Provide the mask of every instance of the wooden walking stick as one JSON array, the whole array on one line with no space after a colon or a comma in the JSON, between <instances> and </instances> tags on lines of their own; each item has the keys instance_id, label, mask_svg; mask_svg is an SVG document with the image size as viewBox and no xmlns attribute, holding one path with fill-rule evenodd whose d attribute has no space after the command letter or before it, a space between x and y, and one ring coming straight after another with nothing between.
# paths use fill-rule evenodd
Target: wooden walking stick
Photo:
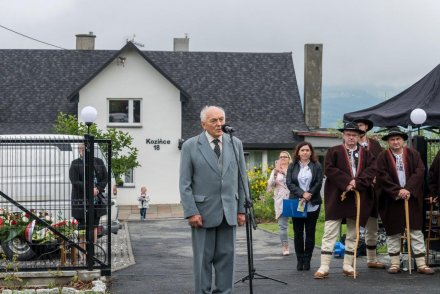
<instances>
[{"instance_id":1,"label":"wooden walking stick","mask_svg":"<svg viewBox=\"0 0 440 294\"><path fill-rule=\"evenodd\" d=\"M430 211L429 218L428 233L426 245L426 264L429 265L430 248L431 236L432 225L433 209L433 203L430 203Z\"/></svg>"},{"instance_id":2,"label":"wooden walking stick","mask_svg":"<svg viewBox=\"0 0 440 294\"><path fill-rule=\"evenodd\" d=\"M404 204L405 202L405 213L406 229L406 233L408 257L408 264L409 272L411 275L411 266L412 268L411 262L412 264L411 255L411 245L410 230L409 211L408 198L406 198Z\"/></svg>"},{"instance_id":3,"label":"wooden walking stick","mask_svg":"<svg viewBox=\"0 0 440 294\"><path fill-rule=\"evenodd\" d=\"M355 280L356 279L356 275L357 271L356 272L357 254L357 250L359 242L360 234L360 194L358 190L353 189L352 191L355 193L356 209L356 237L354 247L354 258L353 262L354 274L353 276ZM344 201L346 198L346 191L341 194L341 201Z\"/></svg>"}]
</instances>

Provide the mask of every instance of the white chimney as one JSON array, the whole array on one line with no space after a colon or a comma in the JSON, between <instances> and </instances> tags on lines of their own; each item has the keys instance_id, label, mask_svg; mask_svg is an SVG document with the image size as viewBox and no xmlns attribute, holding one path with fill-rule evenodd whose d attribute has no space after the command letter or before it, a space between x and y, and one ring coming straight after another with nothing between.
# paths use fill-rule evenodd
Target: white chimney
<instances>
[{"instance_id":1,"label":"white chimney","mask_svg":"<svg viewBox=\"0 0 440 294\"><path fill-rule=\"evenodd\" d=\"M96 36L92 33L94 32L89 32L89 34L77 34L76 37L76 49L79 50L94 50L95 48L95 40Z\"/></svg>"},{"instance_id":2,"label":"white chimney","mask_svg":"<svg viewBox=\"0 0 440 294\"><path fill-rule=\"evenodd\" d=\"M185 52L189 51L189 39L187 35L188 34L185 34L185 38L174 38L174 51L185 51Z\"/></svg>"}]
</instances>

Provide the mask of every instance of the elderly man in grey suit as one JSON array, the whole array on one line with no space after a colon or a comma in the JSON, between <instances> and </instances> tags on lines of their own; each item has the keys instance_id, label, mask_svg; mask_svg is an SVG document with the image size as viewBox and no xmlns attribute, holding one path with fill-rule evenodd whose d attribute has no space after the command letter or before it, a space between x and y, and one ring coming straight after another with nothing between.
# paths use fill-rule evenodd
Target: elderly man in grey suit
<instances>
[{"instance_id":1,"label":"elderly man in grey suit","mask_svg":"<svg viewBox=\"0 0 440 294\"><path fill-rule=\"evenodd\" d=\"M222 108L214 106L206 106L200 113L201 123L204 130L200 135L190 138L182 145L180 169L180 195L185 217L191 227L193 254L193 264L195 287L195 293L225 293L232 293L233 289L235 246L236 226L245 224L244 203L248 185L242 185L247 182L244 155L241 141L234 137L232 142L230 137L223 134L222 126L225 122L225 113ZM239 169L235 158L232 143L236 147L241 172L242 182L239 175ZM214 289L212 289L212 271L213 267L215 275Z\"/></svg>"}]
</instances>

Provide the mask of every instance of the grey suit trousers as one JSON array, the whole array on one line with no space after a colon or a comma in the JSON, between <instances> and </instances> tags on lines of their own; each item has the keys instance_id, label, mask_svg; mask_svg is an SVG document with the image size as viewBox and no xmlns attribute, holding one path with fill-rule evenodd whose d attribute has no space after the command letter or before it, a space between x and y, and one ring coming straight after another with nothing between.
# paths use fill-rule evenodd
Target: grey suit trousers
<instances>
[{"instance_id":1,"label":"grey suit trousers","mask_svg":"<svg viewBox=\"0 0 440 294\"><path fill-rule=\"evenodd\" d=\"M212 268L214 268L215 276L215 283L212 293L232 293L234 281L235 246L236 226L230 226L224 217L222 222L219 226L212 228L192 228L193 266L194 270L198 269L199 273L194 272L195 286L195 293L211 293L212 283Z\"/></svg>"}]
</instances>

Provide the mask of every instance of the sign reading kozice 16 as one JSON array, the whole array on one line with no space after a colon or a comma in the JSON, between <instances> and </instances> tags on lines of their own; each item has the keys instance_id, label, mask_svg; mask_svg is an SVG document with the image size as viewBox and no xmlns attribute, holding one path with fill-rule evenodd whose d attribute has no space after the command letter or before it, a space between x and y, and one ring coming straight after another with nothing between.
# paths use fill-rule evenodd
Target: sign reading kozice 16
<instances>
[{"instance_id":1,"label":"sign reading kozice 16","mask_svg":"<svg viewBox=\"0 0 440 294\"><path fill-rule=\"evenodd\" d=\"M160 145L162 144L167 145L171 144L171 141L169 140L159 139L155 139L147 138L146 140L146 144L150 144L153 145L154 150L160 150Z\"/></svg>"}]
</instances>

